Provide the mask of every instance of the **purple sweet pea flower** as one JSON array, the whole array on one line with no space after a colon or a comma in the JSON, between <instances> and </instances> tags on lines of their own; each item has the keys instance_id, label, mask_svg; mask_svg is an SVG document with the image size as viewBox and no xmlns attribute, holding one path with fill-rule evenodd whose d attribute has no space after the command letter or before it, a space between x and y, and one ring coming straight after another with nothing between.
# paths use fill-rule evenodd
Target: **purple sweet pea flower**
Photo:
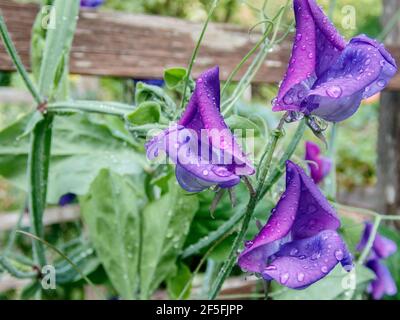
<instances>
[{"instance_id":1,"label":"purple sweet pea flower","mask_svg":"<svg viewBox=\"0 0 400 320\"><path fill-rule=\"evenodd\" d=\"M76 197L76 195L72 193L68 193L60 197L59 202L59 206L63 206L62 207L70 204L75 201Z\"/></svg>"},{"instance_id":2,"label":"purple sweet pea flower","mask_svg":"<svg viewBox=\"0 0 400 320\"><path fill-rule=\"evenodd\" d=\"M298 112L308 115L315 115L327 121L336 122L345 120L356 112L362 100L371 96L384 89L397 71L397 67L393 58L380 43L363 35L356 36L347 43L326 16L314 0L294 0L294 7L296 22L296 31L295 40L288 69L279 90L277 98L273 102L273 111L291 111Z\"/></svg>"},{"instance_id":3,"label":"purple sweet pea flower","mask_svg":"<svg viewBox=\"0 0 400 320\"><path fill-rule=\"evenodd\" d=\"M172 126L146 143L147 156L150 160L158 157L160 151L164 151L176 166L176 177L182 188L189 192L198 192L215 185L224 188L231 188L240 182L240 176L252 175L255 171L251 163L243 153L220 113L220 93L219 68L215 67L204 72L197 80L195 89L183 115L176 125Z\"/></svg>"},{"instance_id":4,"label":"purple sweet pea flower","mask_svg":"<svg viewBox=\"0 0 400 320\"><path fill-rule=\"evenodd\" d=\"M81 0L80 3L81 7L94 8L101 6L103 4L104 0Z\"/></svg>"},{"instance_id":5,"label":"purple sweet pea flower","mask_svg":"<svg viewBox=\"0 0 400 320\"><path fill-rule=\"evenodd\" d=\"M244 271L258 273L266 280L274 279L284 286L295 289L303 289L324 277L340 262L344 266L352 266L352 259L346 245L336 231L340 226L340 222L334 210L318 188L299 166L288 160L286 167L286 188L277 205L272 211L267 223L253 240L246 243L246 247L239 257L238 264Z\"/></svg>"},{"instance_id":6,"label":"purple sweet pea flower","mask_svg":"<svg viewBox=\"0 0 400 320\"><path fill-rule=\"evenodd\" d=\"M149 85L155 85L153 86L163 87L165 82L161 79L134 79L134 83L136 84L140 82L142 82Z\"/></svg>"},{"instance_id":7,"label":"purple sweet pea flower","mask_svg":"<svg viewBox=\"0 0 400 320\"><path fill-rule=\"evenodd\" d=\"M376 274L376 279L372 281L368 289L368 290L372 295L373 299L378 300L382 298L385 294L390 295L395 295L397 292L396 284L389 270L380 260L385 259L397 251L397 246L393 241L378 234L375 237L371 252L365 265L372 270ZM370 222L367 222L361 239L356 249L361 252L366 246L372 232L373 226Z\"/></svg>"},{"instance_id":8,"label":"purple sweet pea flower","mask_svg":"<svg viewBox=\"0 0 400 320\"><path fill-rule=\"evenodd\" d=\"M316 184L320 183L329 173L332 167L332 162L329 158L321 156L321 151L318 145L308 140L305 145L306 151L305 156L305 160L310 161L308 164L310 169L311 176Z\"/></svg>"}]
</instances>

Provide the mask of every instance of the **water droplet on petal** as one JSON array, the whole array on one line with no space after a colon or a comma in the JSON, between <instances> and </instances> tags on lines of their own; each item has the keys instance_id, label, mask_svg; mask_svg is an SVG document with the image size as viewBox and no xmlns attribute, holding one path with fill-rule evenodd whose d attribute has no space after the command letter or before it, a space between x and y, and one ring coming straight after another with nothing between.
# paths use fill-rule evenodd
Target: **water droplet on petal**
<instances>
[{"instance_id":1,"label":"water droplet on petal","mask_svg":"<svg viewBox=\"0 0 400 320\"><path fill-rule=\"evenodd\" d=\"M342 95L342 91L341 87L334 85L330 87L326 90L327 95L333 98L338 98Z\"/></svg>"},{"instance_id":2,"label":"water droplet on petal","mask_svg":"<svg viewBox=\"0 0 400 320\"><path fill-rule=\"evenodd\" d=\"M343 259L344 255L342 250L336 250L334 254L336 259L339 261L341 261Z\"/></svg>"},{"instance_id":3,"label":"water droplet on petal","mask_svg":"<svg viewBox=\"0 0 400 320\"><path fill-rule=\"evenodd\" d=\"M367 59L365 62L365 64L366 66L370 64L371 63L371 59Z\"/></svg>"},{"instance_id":4,"label":"water droplet on petal","mask_svg":"<svg viewBox=\"0 0 400 320\"><path fill-rule=\"evenodd\" d=\"M248 248L252 246L254 242L250 240L245 242L245 247Z\"/></svg>"},{"instance_id":5,"label":"water droplet on petal","mask_svg":"<svg viewBox=\"0 0 400 320\"><path fill-rule=\"evenodd\" d=\"M325 266L324 265L321 269L321 270L323 273L327 273L328 272L328 268Z\"/></svg>"},{"instance_id":6,"label":"water droplet on petal","mask_svg":"<svg viewBox=\"0 0 400 320\"><path fill-rule=\"evenodd\" d=\"M274 265L270 265L266 267L265 270L266 271L272 271L277 270L277 267Z\"/></svg>"},{"instance_id":7,"label":"water droplet on petal","mask_svg":"<svg viewBox=\"0 0 400 320\"><path fill-rule=\"evenodd\" d=\"M280 278L280 283L282 284L286 284L288 281L290 276L289 273L285 273L281 275Z\"/></svg>"},{"instance_id":8,"label":"water droplet on petal","mask_svg":"<svg viewBox=\"0 0 400 320\"><path fill-rule=\"evenodd\" d=\"M301 35L300 33L296 35L296 40L299 41L302 39L302 33Z\"/></svg>"},{"instance_id":9,"label":"water droplet on petal","mask_svg":"<svg viewBox=\"0 0 400 320\"><path fill-rule=\"evenodd\" d=\"M383 87L386 85L386 81L382 79L377 82L378 86Z\"/></svg>"},{"instance_id":10,"label":"water droplet on petal","mask_svg":"<svg viewBox=\"0 0 400 320\"><path fill-rule=\"evenodd\" d=\"M297 274L297 279L300 283L301 282L304 280L305 276L305 274L301 272Z\"/></svg>"},{"instance_id":11,"label":"water droplet on petal","mask_svg":"<svg viewBox=\"0 0 400 320\"><path fill-rule=\"evenodd\" d=\"M294 248L292 250L291 248L290 255L293 256L294 256L299 252L298 249Z\"/></svg>"},{"instance_id":12,"label":"water droplet on petal","mask_svg":"<svg viewBox=\"0 0 400 320\"><path fill-rule=\"evenodd\" d=\"M210 173L209 172L208 170L203 170L203 175L206 176Z\"/></svg>"},{"instance_id":13,"label":"water droplet on petal","mask_svg":"<svg viewBox=\"0 0 400 320\"><path fill-rule=\"evenodd\" d=\"M320 258L320 253L315 253L311 256L311 260L316 260Z\"/></svg>"},{"instance_id":14,"label":"water droplet on petal","mask_svg":"<svg viewBox=\"0 0 400 320\"><path fill-rule=\"evenodd\" d=\"M212 170L215 174L221 177L227 177L231 175L231 172L224 167L213 167Z\"/></svg>"}]
</instances>

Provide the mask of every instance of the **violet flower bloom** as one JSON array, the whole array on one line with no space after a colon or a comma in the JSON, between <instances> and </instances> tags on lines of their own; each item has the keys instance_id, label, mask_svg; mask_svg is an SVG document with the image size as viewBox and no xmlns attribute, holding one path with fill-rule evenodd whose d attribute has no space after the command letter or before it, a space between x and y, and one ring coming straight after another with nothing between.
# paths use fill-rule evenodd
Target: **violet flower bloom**
<instances>
[{"instance_id":1,"label":"violet flower bloom","mask_svg":"<svg viewBox=\"0 0 400 320\"><path fill-rule=\"evenodd\" d=\"M395 295L397 291L396 283L393 279L389 270L380 260L385 259L397 251L397 245L391 240L378 234L377 234L374 241L373 246L367 261L366 266L374 272L376 276L376 279L372 281L368 289L374 299L377 300L381 299L385 294L390 295ZM360 242L357 246L357 251L362 251L365 247L371 234L373 226L369 221L366 225Z\"/></svg>"},{"instance_id":2,"label":"violet flower bloom","mask_svg":"<svg viewBox=\"0 0 400 320\"><path fill-rule=\"evenodd\" d=\"M176 177L182 188L189 192L198 192L215 185L224 188L231 188L240 182L240 176L254 175L254 168L242 151L220 113L220 93L219 68L215 67L204 72L197 80L195 89L183 115L176 125L172 126L146 143L147 157L151 160L159 156L159 151L164 151L176 166Z\"/></svg>"},{"instance_id":3,"label":"violet flower bloom","mask_svg":"<svg viewBox=\"0 0 400 320\"><path fill-rule=\"evenodd\" d=\"M104 0L81 0L80 3L80 5L81 7L94 8L101 6L103 4Z\"/></svg>"},{"instance_id":4,"label":"violet flower bloom","mask_svg":"<svg viewBox=\"0 0 400 320\"><path fill-rule=\"evenodd\" d=\"M275 280L287 287L295 289L303 289L324 277L340 262L349 271L352 264L352 259L346 245L336 231L340 226L340 222L334 210L318 188L302 169L291 161L287 161L286 168L286 188L277 205L272 211L267 223L253 240L246 242L244 251L240 255L238 261L239 266L245 271L259 274L266 280Z\"/></svg>"},{"instance_id":5,"label":"violet flower bloom","mask_svg":"<svg viewBox=\"0 0 400 320\"><path fill-rule=\"evenodd\" d=\"M363 35L356 36L347 43L314 0L294 0L294 9L296 21L296 33L290 61L287 71L279 90L277 98L273 102L273 111L289 111L298 112L308 115L314 115L331 122L337 122L345 120L356 112L362 100L371 96L382 90L397 71L397 67L393 58L380 43Z\"/></svg>"},{"instance_id":6,"label":"violet flower bloom","mask_svg":"<svg viewBox=\"0 0 400 320\"><path fill-rule=\"evenodd\" d=\"M72 193L68 193L60 197L58 205L62 207L70 204L74 202L76 198L76 195Z\"/></svg>"},{"instance_id":7,"label":"violet flower bloom","mask_svg":"<svg viewBox=\"0 0 400 320\"><path fill-rule=\"evenodd\" d=\"M163 87L165 82L161 79L134 79L134 83L136 84L140 82L142 82L149 85L155 85L153 86Z\"/></svg>"},{"instance_id":8,"label":"violet flower bloom","mask_svg":"<svg viewBox=\"0 0 400 320\"><path fill-rule=\"evenodd\" d=\"M308 140L305 145L306 151L305 156L305 160L310 161L308 164L310 169L311 176L316 184L320 183L329 173L332 167L332 161L327 157L321 156L321 151L318 145Z\"/></svg>"}]
</instances>

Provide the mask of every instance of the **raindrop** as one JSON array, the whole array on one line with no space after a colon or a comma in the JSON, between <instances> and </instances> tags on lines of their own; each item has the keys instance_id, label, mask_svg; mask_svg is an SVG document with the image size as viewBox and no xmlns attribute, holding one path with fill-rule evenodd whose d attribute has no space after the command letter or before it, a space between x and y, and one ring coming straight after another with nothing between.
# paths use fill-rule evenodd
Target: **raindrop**
<instances>
[{"instance_id":1,"label":"raindrop","mask_svg":"<svg viewBox=\"0 0 400 320\"><path fill-rule=\"evenodd\" d=\"M282 284L286 284L288 281L290 276L289 273L285 273L281 275L280 278L280 283Z\"/></svg>"},{"instance_id":2,"label":"raindrop","mask_svg":"<svg viewBox=\"0 0 400 320\"><path fill-rule=\"evenodd\" d=\"M371 59L367 59L365 62L365 64L366 66L370 64L371 63Z\"/></svg>"},{"instance_id":3,"label":"raindrop","mask_svg":"<svg viewBox=\"0 0 400 320\"><path fill-rule=\"evenodd\" d=\"M293 103L293 98L290 96L286 95L283 99L284 103L289 105Z\"/></svg>"},{"instance_id":4,"label":"raindrop","mask_svg":"<svg viewBox=\"0 0 400 320\"><path fill-rule=\"evenodd\" d=\"M314 57L313 53L309 53L308 56L309 59L312 59Z\"/></svg>"},{"instance_id":5,"label":"raindrop","mask_svg":"<svg viewBox=\"0 0 400 320\"><path fill-rule=\"evenodd\" d=\"M299 252L298 249L294 248L290 251L290 255L293 256L294 256Z\"/></svg>"},{"instance_id":6,"label":"raindrop","mask_svg":"<svg viewBox=\"0 0 400 320\"><path fill-rule=\"evenodd\" d=\"M386 85L386 81L382 79L377 82L378 86L383 87Z\"/></svg>"},{"instance_id":7,"label":"raindrop","mask_svg":"<svg viewBox=\"0 0 400 320\"><path fill-rule=\"evenodd\" d=\"M304 280L305 277L305 274L300 272L300 273L297 274L297 279L300 283L301 282Z\"/></svg>"},{"instance_id":8,"label":"raindrop","mask_svg":"<svg viewBox=\"0 0 400 320\"><path fill-rule=\"evenodd\" d=\"M210 173L209 172L208 170L203 170L203 175L206 176Z\"/></svg>"},{"instance_id":9,"label":"raindrop","mask_svg":"<svg viewBox=\"0 0 400 320\"><path fill-rule=\"evenodd\" d=\"M339 261L341 261L343 259L344 255L342 250L336 250L334 254L336 259Z\"/></svg>"},{"instance_id":10,"label":"raindrop","mask_svg":"<svg viewBox=\"0 0 400 320\"><path fill-rule=\"evenodd\" d=\"M341 87L334 85L330 87L326 90L327 95L333 98L338 98L342 95L342 91Z\"/></svg>"},{"instance_id":11,"label":"raindrop","mask_svg":"<svg viewBox=\"0 0 400 320\"><path fill-rule=\"evenodd\" d=\"M248 248L252 246L253 245L253 241L250 240L245 242L245 247Z\"/></svg>"},{"instance_id":12,"label":"raindrop","mask_svg":"<svg viewBox=\"0 0 400 320\"><path fill-rule=\"evenodd\" d=\"M214 168L213 166L212 170L215 174L221 177L226 177L231 175L231 173L224 167L216 167Z\"/></svg>"},{"instance_id":13,"label":"raindrop","mask_svg":"<svg viewBox=\"0 0 400 320\"><path fill-rule=\"evenodd\" d=\"M302 38L302 34L298 33L300 34L297 34L296 39L298 41L300 41Z\"/></svg>"},{"instance_id":14,"label":"raindrop","mask_svg":"<svg viewBox=\"0 0 400 320\"><path fill-rule=\"evenodd\" d=\"M327 273L328 272L328 268L325 266L324 265L321 269L321 270L323 273Z\"/></svg>"},{"instance_id":15,"label":"raindrop","mask_svg":"<svg viewBox=\"0 0 400 320\"><path fill-rule=\"evenodd\" d=\"M270 265L266 267L265 270L266 271L272 271L277 270L277 267L274 265Z\"/></svg>"},{"instance_id":16,"label":"raindrop","mask_svg":"<svg viewBox=\"0 0 400 320\"><path fill-rule=\"evenodd\" d=\"M311 256L311 260L315 260L319 259L320 255L320 253L315 253Z\"/></svg>"}]
</instances>

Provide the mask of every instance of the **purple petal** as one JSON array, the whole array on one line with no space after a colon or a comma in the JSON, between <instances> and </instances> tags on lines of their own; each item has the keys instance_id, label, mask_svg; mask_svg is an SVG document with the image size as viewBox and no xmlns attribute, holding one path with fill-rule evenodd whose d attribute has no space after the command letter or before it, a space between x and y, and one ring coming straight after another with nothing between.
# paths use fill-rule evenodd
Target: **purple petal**
<instances>
[{"instance_id":1,"label":"purple petal","mask_svg":"<svg viewBox=\"0 0 400 320\"><path fill-rule=\"evenodd\" d=\"M239 265L243 270L261 273L263 268L268 262L268 258L278 250L281 245L292 239L296 240L313 236L326 229L336 230L340 226L340 222L334 210L313 182L304 172L301 168L290 161L287 161L286 172L286 190L282 195L277 205L272 211L267 223L240 255L238 261Z\"/></svg>"},{"instance_id":2,"label":"purple petal","mask_svg":"<svg viewBox=\"0 0 400 320\"><path fill-rule=\"evenodd\" d=\"M296 21L296 34L289 66L279 91L276 101L274 102L273 111L300 111L300 104L315 81L315 75L320 76L338 57L341 51L345 48L346 42L319 7L314 0L294 0L294 9Z\"/></svg>"},{"instance_id":3,"label":"purple petal","mask_svg":"<svg viewBox=\"0 0 400 320\"><path fill-rule=\"evenodd\" d=\"M94 8L99 6L102 5L104 0L81 0L80 3L81 7L83 7Z\"/></svg>"},{"instance_id":4,"label":"purple petal","mask_svg":"<svg viewBox=\"0 0 400 320\"><path fill-rule=\"evenodd\" d=\"M202 135L201 129L205 129L210 144L214 150L220 150L221 158L229 159L232 165L230 169L237 175L252 175L255 171L253 166L242 151L236 140L227 126L220 112L220 93L219 70L217 66L201 74L196 83L196 87L187 107L178 123L180 125L195 130L200 138Z\"/></svg>"},{"instance_id":5,"label":"purple petal","mask_svg":"<svg viewBox=\"0 0 400 320\"><path fill-rule=\"evenodd\" d=\"M396 243L389 239L379 234L377 234L374 241L371 254L370 255L370 259L378 259L382 258L384 259L388 257L397 251L397 247ZM356 248L357 251L363 251L366 246L371 235L373 227L372 223L366 221L364 230L361 238Z\"/></svg>"},{"instance_id":6,"label":"purple petal","mask_svg":"<svg viewBox=\"0 0 400 320\"><path fill-rule=\"evenodd\" d=\"M320 183L329 173L332 167L332 163L330 159L326 157L321 157L321 151L318 145L310 141L306 141L306 149L305 160L310 161L309 166L312 178L316 184Z\"/></svg>"},{"instance_id":7,"label":"purple petal","mask_svg":"<svg viewBox=\"0 0 400 320\"><path fill-rule=\"evenodd\" d=\"M394 295L397 293L397 289L396 284L388 268L377 260L371 260L367 263L367 267L374 271L376 275L376 279L371 282L371 292L374 299L377 300L381 299L385 294L390 295Z\"/></svg>"},{"instance_id":8,"label":"purple petal","mask_svg":"<svg viewBox=\"0 0 400 320\"><path fill-rule=\"evenodd\" d=\"M306 81L307 78L313 75L315 67L316 59L315 45L316 39L316 30L311 11L307 0L294 0L294 8L296 23L296 32L294 44L292 50L292 55L289 62L289 65L279 90L278 96L273 107L273 111L289 110L298 111L300 106L297 101L306 95L301 96L307 85L301 85L287 95L292 88Z\"/></svg>"},{"instance_id":9,"label":"purple petal","mask_svg":"<svg viewBox=\"0 0 400 320\"><path fill-rule=\"evenodd\" d=\"M370 44L373 40L363 37L355 37L341 54L339 58L315 83L312 90L308 94L305 103L305 112L314 114L326 120L335 122L342 121L349 117L356 112L363 98L367 98L384 89L397 70L396 66L391 64L392 58L386 60L389 54L385 51L382 55L384 48Z\"/></svg>"},{"instance_id":10,"label":"purple petal","mask_svg":"<svg viewBox=\"0 0 400 320\"><path fill-rule=\"evenodd\" d=\"M62 207L70 204L75 201L76 197L76 194L70 193L68 193L60 197L59 202L59 206L63 206Z\"/></svg>"},{"instance_id":11,"label":"purple petal","mask_svg":"<svg viewBox=\"0 0 400 320\"><path fill-rule=\"evenodd\" d=\"M324 230L335 230L340 227L340 222L335 211L311 178L306 175L303 169L292 163L292 165L297 171L300 177L301 185L300 189L301 191L299 205L297 209L297 214L292 229L292 235L293 239L298 239L307 238L315 235Z\"/></svg>"},{"instance_id":12,"label":"purple petal","mask_svg":"<svg viewBox=\"0 0 400 320\"><path fill-rule=\"evenodd\" d=\"M276 254L276 259L271 262L264 270L262 274L266 279L274 279L284 286L295 289L303 289L326 276L339 262L345 259L348 260L349 254L346 245L335 231L330 230L326 230L312 237L300 240L293 241L283 246Z\"/></svg>"},{"instance_id":13,"label":"purple petal","mask_svg":"<svg viewBox=\"0 0 400 320\"><path fill-rule=\"evenodd\" d=\"M268 258L276 252L283 243L287 242L290 237L290 231L295 220L300 198L300 192L301 184L300 177L297 171L292 164L288 162L286 170L286 190L282 195L276 207L272 210L271 215L267 223L261 230L254 240L246 244L248 244L244 251L240 254L238 262L239 265L244 271L261 273L268 262Z\"/></svg>"}]
</instances>

